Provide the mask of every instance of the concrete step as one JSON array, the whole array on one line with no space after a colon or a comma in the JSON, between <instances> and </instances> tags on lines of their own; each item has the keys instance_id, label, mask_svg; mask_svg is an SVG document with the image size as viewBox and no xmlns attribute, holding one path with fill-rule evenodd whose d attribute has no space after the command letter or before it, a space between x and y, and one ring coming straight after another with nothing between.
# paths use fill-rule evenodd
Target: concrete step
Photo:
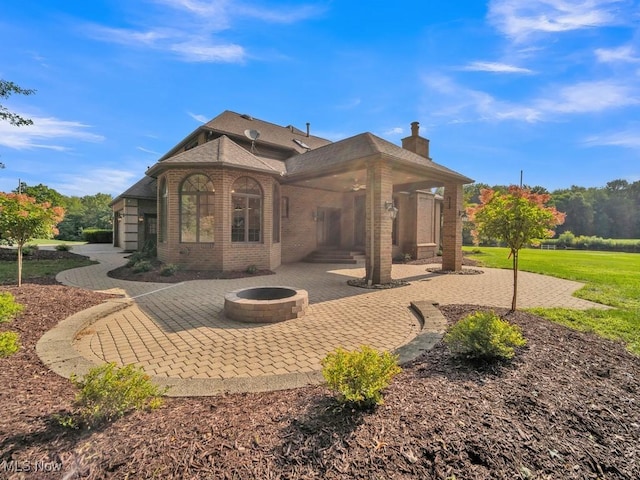
<instances>
[{"instance_id":1,"label":"concrete step","mask_svg":"<svg viewBox=\"0 0 640 480\"><path fill-rule=\"evenodd\" d=\"M351 264L356 264L365 260L365 256L363 252L355 251L350 251L322 248L324 249L316 250L303 259L304 262L313 263L328 263Z\"/></svg>"}]
</instances>

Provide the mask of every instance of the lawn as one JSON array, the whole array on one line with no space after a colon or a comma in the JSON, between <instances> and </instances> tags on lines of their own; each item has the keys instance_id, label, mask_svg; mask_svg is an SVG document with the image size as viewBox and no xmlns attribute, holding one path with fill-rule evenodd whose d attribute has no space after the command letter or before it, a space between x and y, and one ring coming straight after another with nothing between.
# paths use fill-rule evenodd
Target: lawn
<instances>
[{"instance_id":1,"label":"lawn","mask_svg":"<svg viewBox=\"0 0 640 480\"><path fill-rule=\"evenodd\" d=\"M548 319L583 331L593 331L605 337L625 342L630 350L640 355L640 254L568 250L549 250L525 249L520 252L519 266L521 270L583 282L587 285L575 293L577 297L614 307L612 310L593 310L581 311L559 308L536 308L529 311ZM483 247L478 250L482 253L473 254L474 248L464 247L469 257L478 261L483 266L498 268L511 268L511 261L508 248Z\"/></svg>"},{"instance_id":2,"label":"lawn","mask_svg":"<svg viewBox=\"0 0 640 480\"><path fill-rule=\"evenodd\" d=\"M84 245L88 243L85 241L69 241L65 240L47 239L33 239L28 242L29 245L47 246L64 244L70 246L79 245Z\"/></svg>"},{"instance_id":3,"label":"lawn","mask_svg":"<svg viewBox=\"0 0 640 480\"><path fill-rule=\"evenodd\" d=\"M23 270L22 279L24 283L31 279L54 278L60 272L68 269L95 264L96 262L92 261L87 257L73 254L72 252L62 252L47 250L37 250L32 254L23 257ZM0 285L17 284L17 256L15 251L4 248L0 249Z\"/></svg>"}]
</instances>

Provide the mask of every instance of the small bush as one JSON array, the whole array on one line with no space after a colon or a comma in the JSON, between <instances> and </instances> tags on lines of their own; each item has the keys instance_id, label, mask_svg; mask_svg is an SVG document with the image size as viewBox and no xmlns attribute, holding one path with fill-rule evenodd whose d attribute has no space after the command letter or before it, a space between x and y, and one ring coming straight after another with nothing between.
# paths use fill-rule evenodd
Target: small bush
<instances>
[{"instance_id":1,"label":"small bush","mask_svg":"<svg viewBox=\"0 0 640 480\"><path fill-rule=\"evenodd\" d=\"M177 265L173 264L163 264L160 270L160 275L165 276L167 277L172 276L177 272L179 268Z\"/></svg>"},{"instance_id":2,"label":"small bush","mask_svg":"<svg viewBox=\"0 0 640 480\"><path fill-rule=\"evenodd\" d=\"M113 231L104 229L84 229L82 233L83 240L89 243L113 243Z\"/></svg>"},{"instance_id":3,"label":"small bush","mask_svg":"<svg viewBox=\"0 0 640 480\"><path fill-rule=\"evenodd\" d=\"M14 296L9 292L2 292L0 295L0 323L9 321L22 311L24 307L20 304L16 302Z\"/></svg>"},{"instance_id":4,"label":"small bush","mask_svg":"<svg viewBox=\"0 0 640 480\"><path fill-rule=\"evenodd\" d=\"M72 246L62 243L64 244L59 244L55 246L55 250L58 251L71 251L72 247Z\"/></svg>"},{"instance_id":5,"label":"small bush","mask_svg":"<svg viewBox=\"0 0 640 480\"><path fill-rule=\"evenodd\" d=\"M383 403L382 390L388 386L395 375L402 371L397 362L399 357L388 352L380 352L368 346L363 346L358 350L349 352L340 347L327 355L322 361L322 373L330 388L338 393L338 400L345 403L352 403L359 407L370 407Z\"/></svg>"},{"instance_id":6,"label":"small bush","mask_svg":"<svg viewBox=\"0 0 640 480\"><path fill-rule=\"evenodd\" d=\"M19 333L10 331L0 333L0 358L7 357L15 353L19 350L20 346L19 339Z\"/></svg>"},{"instance_id":7,"label":"small bush","mask_svg":"<svg viewBox=\"0 0 640 480\"><path fill-rule=\"evenodd\" d=\"M127 267L132 267L137 263L144 260L150 260L150 257L143 251L137 251L128 256L128 260L126 264Z\"/></svg>"},{"instance_id":8,"label":"small bush","mask_svg":"<svg viewBox=\"0 0 640 480\"><path fill-rule=\"evenodd\" d=\"M526 342L522 335L520 328L501 319L493 312L481 311L469 315L455 324L443 338L452 353L469 358L484 360L511 359L515 354L514 347L525 346Z\"/></svg>"},{"instance_id":9,"label":"small bush","mask_svg":"<svg viewBox=\"0 0 640 480\"><path fill-rule=\"evenodd\" d=\"M73 426L79 423L86 425L90 428L105 421L112 421L123 416L131 410L158 408L162 403L161 397L166 391L154 385L142 370L131 365L117 367L115 363L108 363L91 369L81 381L73 374L71 380L74 385L81 390L76 394L75 405L79 409L75 417L61 417L60 423L69 426Z\"/></svg>"},{"instance_id":10,"label":"small bush","mask_svg":"<svg viewBox=\"0 0 640 480\"><path fill-rule=\"evenodd\" d=\"M23 246L22 251L23 256L31 256L35 254L39 249L38 245L32 244L28 244Z\"/></svg>"},{"instance_id":11,"label":"small bush","mask_svg":"<svg viewBox=\"0 0 640 480\"><path fill-rule=\"evenodd\" d=\"M134 273L141 273L150 271L153 269L153 265L150 261L146 260L141 260L137 262L131 267L131 268Z\"/></svg>"},{"instance_id":12,"label":"small bush","mask_svg":"<svg viewBox=\"0 0 640 480\"><path fill-rule=\"evenodd\" d=\"M253 265L249 265L246 269L246 273L251 274L251 275L255 274L258 270L257 266L252 264Z\"/></svg>"}]
</instances>

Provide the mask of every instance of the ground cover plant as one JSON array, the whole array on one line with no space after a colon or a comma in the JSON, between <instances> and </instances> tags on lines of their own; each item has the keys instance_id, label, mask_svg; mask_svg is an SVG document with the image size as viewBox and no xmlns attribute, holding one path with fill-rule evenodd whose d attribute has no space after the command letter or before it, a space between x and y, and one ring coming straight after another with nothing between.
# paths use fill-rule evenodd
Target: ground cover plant
<instances>
[{"instance_id":1,"label":"ground cover plant","mask_svg":"<svg viewBox=\"0 0 640 480\"><path fill-rule=\"evenodd\" d=\"M601 310L597 309L582 311L558 308L548 309L539 308L531 310L536 314L571 327L588 331L594 331L603 336L624 341L630 350L640 355L640 272L640 255L630 253L563 250L551 250L523 249L520 256L520 268L525 271L544 274L587 283L584 287L575 293L577 297L614 307L609 310ZM505 248L489 247L481 247L478 253L472 253L473 248L465 248L469 257L476 260L485 266L499 268L510 268L509 250Z\"/></svg>"}]
</instances>

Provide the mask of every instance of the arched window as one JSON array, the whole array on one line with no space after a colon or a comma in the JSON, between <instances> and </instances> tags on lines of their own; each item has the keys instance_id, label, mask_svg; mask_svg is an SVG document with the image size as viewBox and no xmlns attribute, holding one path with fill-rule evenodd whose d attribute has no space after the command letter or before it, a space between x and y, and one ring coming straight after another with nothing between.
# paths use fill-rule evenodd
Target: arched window
<instances>
[{"instance_id":1,"label":"arched window","mask_svg":"<svg viewBox=\"0 0 640 480\"><path fill-rule=\"evenodd\" d=\"M232 238L232 242L261 242L262 211L262 191L258 183L254 180L248 177L240 177L234 183L232 189L232 227L231 232Z\"/></svg>"},{"instance_id":2,"label":"arched window","mask_svg":"<svg viewBox=\"0 0 640 480\"><path fill-rule=\"evenodd\" d=\"M160 226L158 238L159 242L165 242L167 239L167 219L168 197L168 193L166 179L163 178L160 185L159 213L159 218Z\"/></svg>"},{"instance_id":3,"label":"arched window","mask_svg":"<svg viewBox=\"0 0 640 480\"><path fill-rule=\"evenodd\" d=\"M183 181L180 190L180 242L210 243L214 241L214 189L212 181L205 174L192 174Z\"/></svg>"},{"instance_id":4,"label":"arched window","mask_svg":"<svg viewBox=\"0 0 640 480\"><path fill-rule=\"evenodd\" d=\"M274 183L273 188L273 243L280 243L280 224L281 218L280 191L280 187L278 183Z\"/></svg>"}]
</instances>

